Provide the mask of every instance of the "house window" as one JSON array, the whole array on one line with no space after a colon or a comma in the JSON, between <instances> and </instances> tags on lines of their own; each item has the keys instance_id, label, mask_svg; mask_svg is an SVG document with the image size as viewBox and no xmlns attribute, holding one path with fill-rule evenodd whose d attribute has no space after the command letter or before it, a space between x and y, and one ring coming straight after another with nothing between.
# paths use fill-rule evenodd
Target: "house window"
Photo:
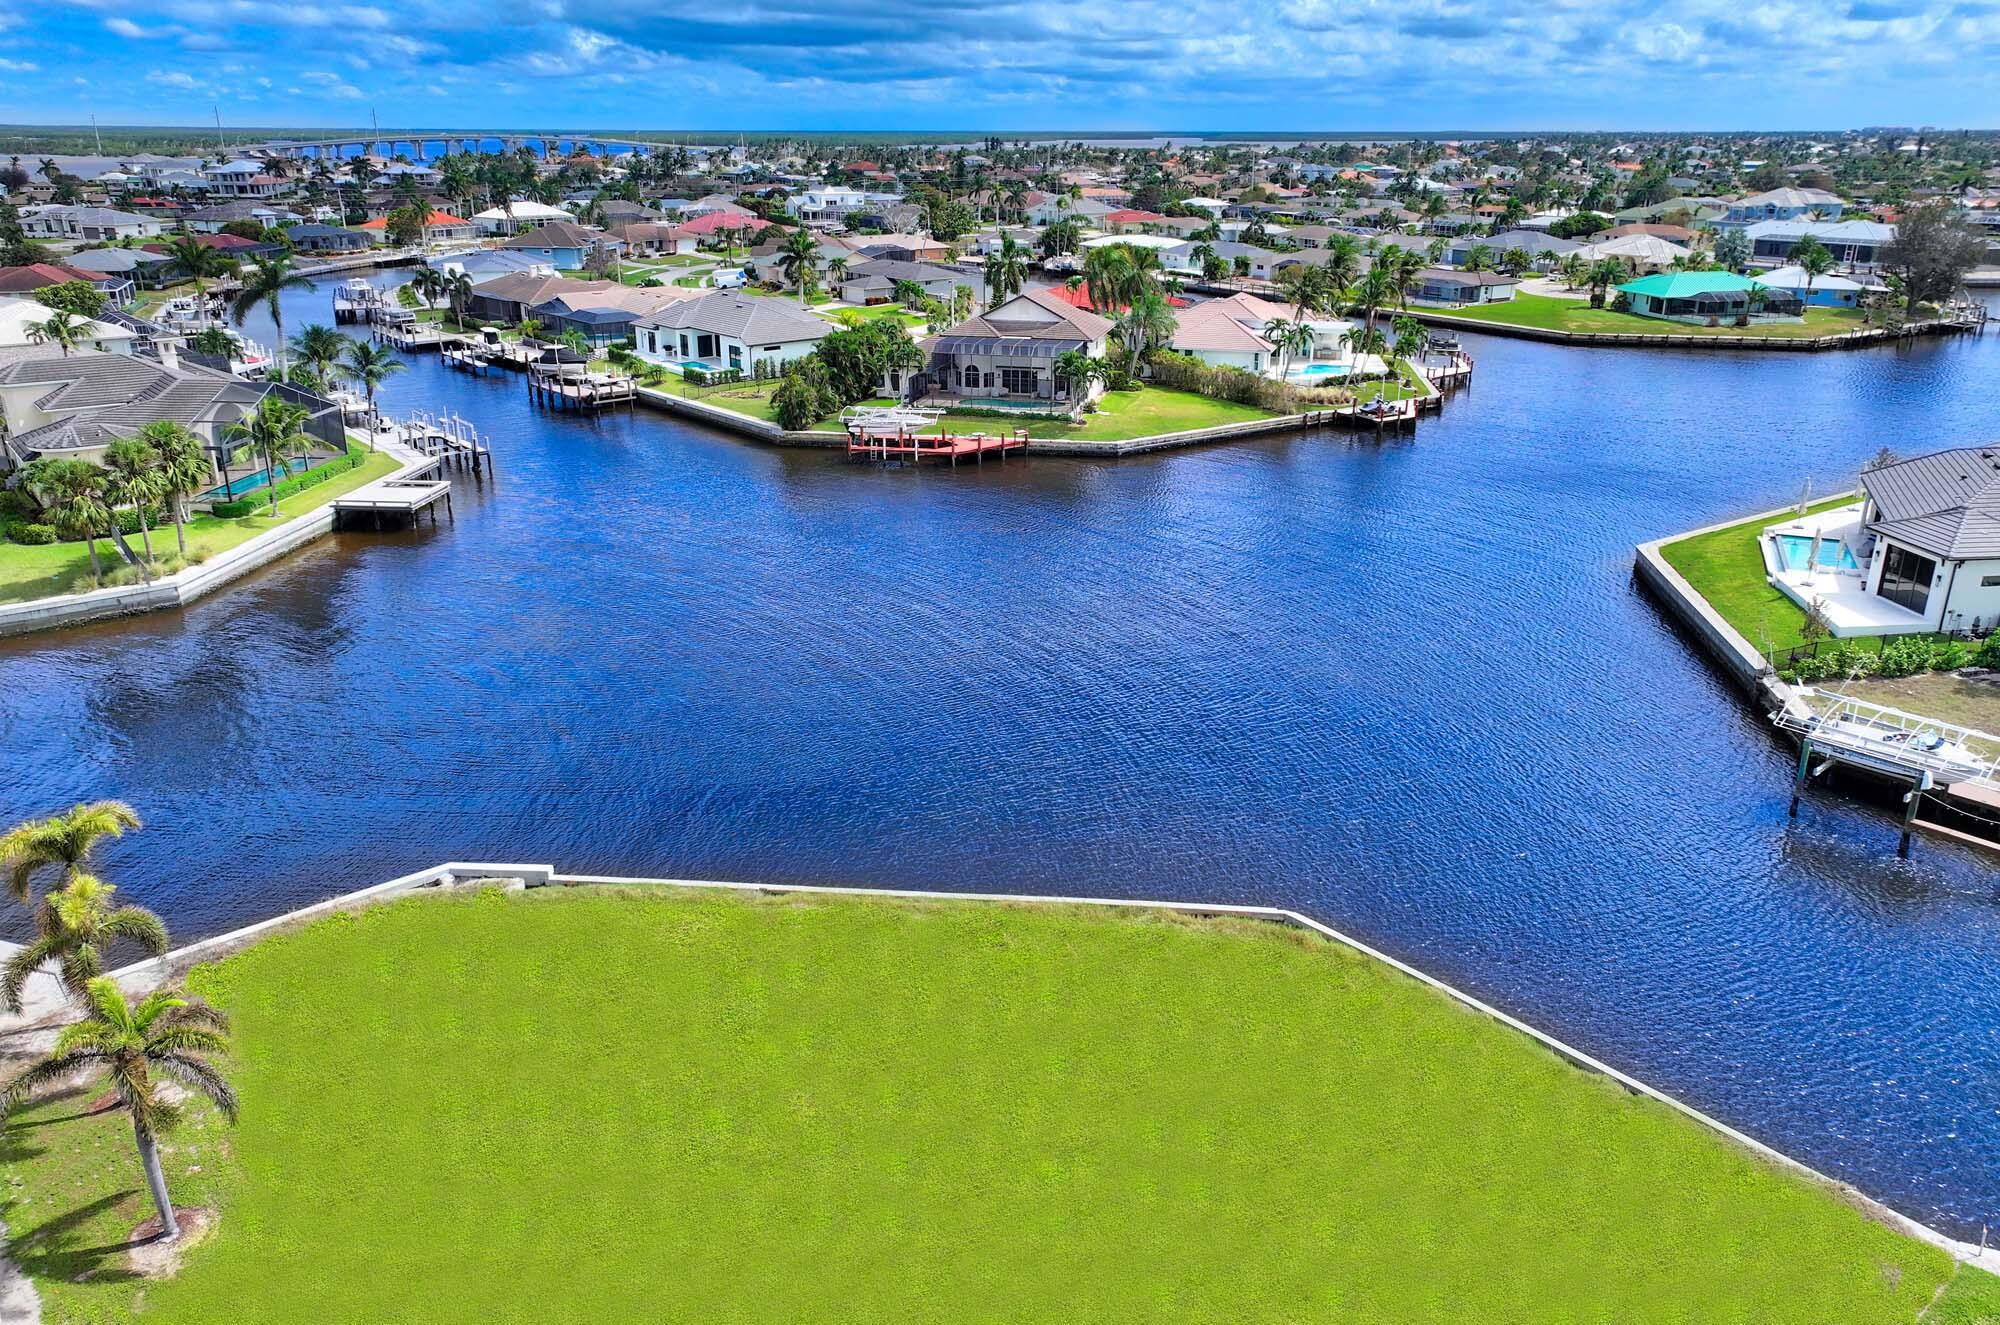
<instances>
[{"instance_id":1,"label":"house window","mask_svg":"<svg viewBox=\"0 0 2000 1325\"><path fill-rule=\"evenodd\" d=\"M901 373L897 370L892 370L889 375L889 385L892 392L901 391Z\"/></svg>"},{"instance_id":2,"label":"house window","mask_svg":"<svg viewBox=\"0 0 2000 1325\"><path fill-rule=\"evenodd\" d=\"M1981 588L1987 588L2000 587L2000 575L1986 575L1981 577Z\"/></svg>"},{"instance_id":3,"label":"house window","mask_svg":"<svg viewBox=\"0 0 2000 1325\"><path fill-rule=\"evenodd\" d=\"M728 349L728 360L731 368L741 370L743 365L742 350L740 346L732 345Z\"/></svg>"},{"instance_id":4,"label":"house window","mask_svg":"<svg viewBox=\"0 0 2000 1325\"><path fill-rule=\"evenodd\" d=\"M1935 561L1904 548L1891 545L1886 555L1879 592L1880 596L1919 614L1924 614L1936 567Z\"/></svg>"},{"instance_id":5,"label":"house window","mask_svg":"<svg viewBox=\"0 0 2000 1325\"><path fill-rule=\"evenodd\" d=\"M1039 376L1034 369L1003 368L999 371L1002 390L1011 394L1036 394Z\"/></svg>"},{"instance_id":6,"label":"house window","mask_svg":"<svg viewBox=\"0 0 2000 1325\"><path fill-rule=\"evenodd\" d=\"M964 387L970 389L978 389L981 381L980 372L976 367L969 365L962 370L962 382Z\"/></svg>"}]
</instances>

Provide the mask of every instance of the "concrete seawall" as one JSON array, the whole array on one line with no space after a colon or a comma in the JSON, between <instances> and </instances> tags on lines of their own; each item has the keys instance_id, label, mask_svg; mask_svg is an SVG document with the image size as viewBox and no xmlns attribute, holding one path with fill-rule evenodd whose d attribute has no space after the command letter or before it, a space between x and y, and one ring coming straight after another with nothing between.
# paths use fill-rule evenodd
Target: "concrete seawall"
<instances>
[{"instance_id":1,"label":"concrete seawall","mask_svg":"<svg viewBox=\"0 0 2000 1325\"><path fill-rule=\"evenodd\" d=\"M1940 319L1911 323L1900 330L1874 328L1814 337L1782 337L1739 335L1702 335L1659 333L1572 332L1458 315L1445 311L1412 306L1406 314L1421 323L1467 332L1581 347L1635 347L1665 349L1812 352L1865 348L1926 336L1977 333L1973 327Z\"/></svg>"},{"instance_id":2,"label":"concrete seawall","mask_svg":"<svg viewBox=\"0 0 2000 1325\"><path fill-rule=\"evenodd\" d=\"M176 574L158 577L152 583L99 589L0 605L0 638L160 610L183 607L329 533L335 521L332 500L321 506ZM387 477L400 477L432 462L415 454L386 446L380 448L405 459L403 465ZM163 533L171 543L171 527L154 530L156 542Z\"/></svg>"},{"instance_id":3,"label":"concrete seawall","mask_svg":"<svg viewBox=\"0 0 2000 1325\"><path fill-rule=\"evenodd\" d=\"M198 963L220 959L266 937L336 912L354 910L428 891L489 880L514 889L562 886L658 887L794 895L860 896L933 902L1083 906L1263 920L1304 929L1385 965L1537 1043L1584 1070L1603 1075L1628 1090L1655 1101L1774 1164L1823 1187L1896 1230L1947 1252L1959 1261L2000 1271L2000 1249L1986 1250L1949 1237L1579 1049L1411 965L1301 913L1278 907L1124 899L812 886L563 874L546 864L452 862L425 869L186 946L168 954L119 969L112 976L134 996L177 980ZM45 1025L64 1014L44 1018Z\"/></svg>"}]
</instances>

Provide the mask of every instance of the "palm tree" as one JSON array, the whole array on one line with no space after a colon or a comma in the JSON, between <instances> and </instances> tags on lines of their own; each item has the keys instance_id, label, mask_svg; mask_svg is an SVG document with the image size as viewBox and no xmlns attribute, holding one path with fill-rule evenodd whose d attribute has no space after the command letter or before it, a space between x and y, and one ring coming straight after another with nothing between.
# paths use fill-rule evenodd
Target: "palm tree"
<instances>
[{"instance_id":1,"label":"palm tree","mask_svg":"<svg viewBox=\"0 0 2000 1325\"><path fill-rule=\"evenodd\" d=\"M139 438L125 438L114 442L106 449L102 463L107 473L106 496L113 508L129 504L135 508L141 530L145 563L152 563L148 507L163 495L158 457L152 446Z\"/></svg>"},{"instance_id":2,"label":"palm tree","mask_svg":"<svg viewBox=\"0 0 2000 1325\"><path fill-rule=\"evenodd\" d=\"M1273 318L1263 329L1263 335L1281 354L1279 377L1284 377L1294 356L1311 356L1314 344L1314 334L1311 326L1303 320L1287 321Z\"/></svg>"},{"instance_id":3,"label":"palm tree","mask_svg":"<svg viewBox=\"0 0 2000 1325\"><path fill-rule=\"evenodd\" d=\"M786 279L797 284L802 307L807 303L809 287L815 282L819 259L818 242L811 233L802 228L791 232L780 249L778 256L778 265Z\"/></svg>"},{"instance_id":4,"label":"palm tree","mask_svg":"<svg viewBox=\"0 0 2000 1325\"><path fill-rule=\"evenodd\" d=\"M1590 293L1591 307L1602 307L1605 301L1608 288L1622 281L1626 274L1624 266L1616 258L1604 257L1591 264L1585 274Z\"/></svg>"},{"instance_id":5,"label":"palm tree","mask_svg":"<svg viewBox=\"0 0 2000 1325\"><path fill-rule=\"evenodd\" d=\"M102 974L102 947L115 939L129 939L157 957L168 949L167 928L154 913L140 906L112 906L116 888L88 872L73 872L65 886L43 897L36 941L18 949L0 969L0 1000L11 1013L22 1012L21 997L29 978L46 963L54 963L61 987L74 997L84 998L88 983Z\"/></svg>"},{"instance_id":6,"label":"palm tree","mask_svg":"<svg viewBox=\"0 0 2000 1325\"><path fill-rule=\"evenodd\" d=\"M1027 266L1027 250L1009 235L1004 235L998 250L988 254L985 265L984 274L989 307L995 306L1021 291L1025 282Z\"/></svg>"},{"instance_id":7,"label":"palm tree","mask_svg":"<svg viewBox=\"0 0 2000 1325\"><path fill-rule=\"evenodd\" d=\"M1085 257L1083 280L1092 310L1102 314L1114 314L1129 306L1139 276L1131 260L1131 247L1118 244L1093 247Z\"/></svg>"},{"instance_id":8,"label":"palm tree","mask_svg":"<svg viewBox=\"0 0 2000 1325\"><path fill-rule=\"evenodd\" d=\"M106 472L98 466L83 460L36 461L29 467L28 480L53 524L62 532L85 541L94 582L101 579L101 568L96 546L97 534L109 526L112 518L110 507L105 498Z\"/></svg>"},{"instance_id":9,"label":"palm tree","mask_svg":"<svg viewBox=\"0 0 2000 1325\"><path fill-rule=\"evenodd\" d=\"M197 352L226 360L236 353L238 346L234 335L222 326L207 326L189 339L189 347Z\"/></svg>"},{"instance_id":10,"label":"palm tree","mask_svg":"<svg viewBox=\"0 0 2000 1325\"><path fill-rule=\"evenodd\" d=\"M1121 341L1131 353L1126 376L1136 376L1141 352L1147 348L1171 341L1177 327L1175 316L1163 296L1156 289L1148 288L1136 295L1125 313L1117 320L1116 328Z\"/></svg>"},{"instance_id":11,"label":"palm tree","mask_svg":"<svg viewBox=\"0 0 2000 1325\"><path fill-rule=\"evenodd\" d=\"M376 394L379 387L387 378L405 370L408 365L396 355L391 347L362 341L349 341L344 351L342 360L333 366L333 372L342 379L360 385L364 392L372 425L376 417ZM522 326L523 338L530 338L529 325L539 332L541 326L532 319L524 319Z\"/></svg>"},{"instance_id":12,"label":"palm tree","mask_svg":"<svg viewBox=\"0 0 2000 1325\"><path fill-rule=\"evenodd\" d=\"M54 343L60 346L63 358L69 357L74 347L84 339L91 325L65 310L55 310L49 318L28 324L25 329L30 337L39 343Z\"/></svg>"},{"instance_id":13,"label":"palm tree","mask_svg":"<svg viewBox=\"0 0 2000 1325\"><path fill-rule=\"evenodd\" d=\"M277 508L275 489L278 482L277 470L294 456L304 454L312 441L302 429L310 414L304 406L293 404L273 394L265 397L255 412L246 419L229 425L225 434L226 439L245 443L247 449L264 463L270 511L275 516Z\"/></svg>"},{"instance_id":14,"label":"palm tree","mask_svg":"<svg viewBox=\"0 0 2000 1325\"><path fill-rule=\"evenodd\" d=\"M473 296L473 283L470 276L462 268L447 274L444 279L444 291L457 329L463 332L465 314L469 308L470 300Z\"/></svg>"},{"instance_id":15,"label":"palm tree","mask_svg":"<svg viewBox=\"0 0 2000 1325\"><path fill-rule=\"evenodd\" d=\"M49 868L59 868L65 882L88 865L93 848L104 838L120 838L127 829L136 830L142 826L136 811L122 801L107 800L73 805L69 810L41 819L24 821L0 836L0 866L8 870L8 889L16 901L27 902L37 873Z\"/></svg>"},{"instance_id":16,"label":"palm tree","mask_svg":"<svg viewBox=\"0 0 2000 1325\"><path fill-rule=\"evenodd\" d=\"M849 259L843 256L837 256L828 261L827 267L830 286L837 288L845 282L849 268Z\"/></svg>"},{"instance_id":17,"label":"palm tree","mask_svg":"<svg viewBox=\"0 0 2000 1325\"><path fill-rule=\"evenodd\" d=\"M136 436L155 451L161 497L167 501L181 555L186 555L185 523L189 516L187 502L212 479L211 465L200 438L189 429L176 421L165 419L146 424Z\"/></svg>"},{"instance_id":18,"label":"palm tree","mask_svg":"<svg viewBox=\"0 0 2000 1325\"><path fill-rule=\"evenodd\" d=\"M1826 246L1813 235L1807 234L1795 246L1791 260L1805 275L1805 300L1809 305L1812 286L1816 280L1832 271L1836 265L1836 260Z\"/></svg>"},{"instance_id":19,"label":"palm tree","mask_svg":"<svg viewBox=\"0 0 2000 1325\"><path fill-rule=\"evenodd\" d=\"M202 245L193 235L180 235L167 240L166 252L189 278L194 281L197 291L198 316L206 320L208 307L206 293L208 279L224 276L234 264L221 250Z\"/></svg>"},{"instance_id":20,"label":"palm tree","mask_svg":"<svg viewBox=\"0 0 2000 1325\"><path fill-rule=\"evenodd\" d=\"M1384 253L1363 277L1355 291L1355 298L1363 310L1367 328L1373 332L1377 312L1401 293L1396 277L1391 268L1394 264L1389 254Z\"/></svg>"},{"instance_id":21,"label":"palm tree","mask_svg":"<svg viewBox=\"0 0 2000 1325\"><path fill-rule=\"evenodd\" d=\"M420 266L412 276L408 286L422 298L427 308L434 307L436 300L444 295L446 290L446 281L445 274L437 269L427 266Z\"/></svg>"},{"instance_id":22,"label":"palm tree","mask_svg":"<svg viewBox=\"0 0 2000 1325\"><path fill-rule=\"evenodd\" d=\"M1052 372L1056 379L1067 384L1073 399L1080 399L1087 391L1089 382L1102 376L1105 368L1104 360L1093 358L1081 351L1069 350L1057 355L1052 362Z\"/></svg>"},{"instance_id":23,"label":"palm tree","mask_svg":"<svg viewBox=\"0 0 2000 1325\"><path fill-rule=\"evenodd\" d=\"M322 388L329 380L331 367L344 355L347 346L354 342L332 328L322 324L306 326L293 340L291 349Z\"/></svg>"},{"instance_id":24,"label":"palm tree","mask_svg":"<svg viewBox=\"0 0 2000 1325\"><path fill-rule=\"evenodd\" d=\"M289 253L256 258L243 277L243 286L234 296L231 307L232 320L240 327L250 312L261 302L270 312L276 329L279 377L283 378L286 366L286 345L280 296L287 290L309 290L313 286L309 279L293 270Z\"/></svg>"},{"instance_id":25,"label":"palm tree","mask_svg":"<svg viewBox=\"0 0 2000 1325\"><path fill-rule=\"evenodd\" d=\"M85 987L89 1016L63 1029L51 1053L15 1078L0 1097L0 1123L10 1116L38 1087L64 1081L83 1069L104 1065L123 1108L131 1114L136 1144L161 1226L160 1241L173 1242L180 1232L159 1160L156 1136L179 1119L179 1107L159 1094L157 1078L163 1076L203 1094L233 1123L239 1107L235 1093L211 1061L211 1056L227 1052L226 1018L203 1001L164 989L149 996L134 1009L112 979L100 976Z\"/></svg>"}]
</instances>

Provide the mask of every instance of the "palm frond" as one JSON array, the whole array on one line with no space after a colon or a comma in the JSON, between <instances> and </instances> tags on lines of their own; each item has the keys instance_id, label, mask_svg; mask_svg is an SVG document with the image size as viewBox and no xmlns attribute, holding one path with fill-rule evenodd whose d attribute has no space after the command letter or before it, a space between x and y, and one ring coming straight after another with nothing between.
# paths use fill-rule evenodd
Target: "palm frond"
<instances>
[{"instance_id":1,"label":"palm frond","mask_svg":"<svg viewBox=\"0 0 2000 1325\"><path fill-rule=\"evenodd\" d=\"M156 1068L165 1075L203 1094L212 1101L231 1123L238 1119L239 1101L232 1087L214 1066L205 1060L187 1055L170 1053L156 1056L153 1061Z\"/></svg>"},{"instance_id":2,"label":"palm frond","mask_svg":"<svg viewBox=\"0 0 2000 1325\"><path fill-rule=\"evenodd\" d=\"M83 1053L109 1054L116 1048L121 1038L114 1030L95 1020L83 1020L65 1027L58 1035L54 1048L55 1054L64 1055Z\"/></svg>"},{"instance_id":3,"label":"palm frond","mask_svg":"<svg viewBox=\"0 0 2000 1325\"><path fill-rule=\"evenodd\" d=\"M173 1007L167 1015L158 1019L163 1026L174 1026L205 1027L218 1031L227 1032L230 1022L226 1014L198 997L179 995L173 999Z\"/></svg>"},{"instance_id":4,"label":"palm frond","mask_svg":"<svg viewBox=\"0 0 2000 1325\"><path fill-rule=\"evenodd\" d=\"M126 938L138 943L149 952L157 955L165 952L169 945L168 931L159 917L148 909L137 906L125 906L112 911L101 923L101 932L106 936Z\"/></svg>"},{"instance_id":5,"label":"palm frond","mask_svg":"<svg viewBox=\"0 0 2000 1325\"><path fill-rule=\"evenodd\" d=\"M110 1028L122 1034L130 1034L135 1028L130 1007L123 993L113 980L101 976L89 981L84 992L86 1001L92 1006L98 1018Z\"/></svg>"},{"instance_id":6,"label":"palm frond","mask_svg":"<svg viewBox=\"0 0 2000 1325\"><path fill-rule=\"evenodd\" d=\"M45 938L17 951L5 964L4 971L0 973L0 997L8 1011L17 1013L22 1010L21 997L26 981L52 953L52 940Z\"/></svg>"},{"instance_id":7,"label":"palm frond","mask_svg":"<svg viewBox=\"0 0 2000 1325\"><path fill-rule=\"evenodd\" d=\"M29 1067L13 1079L0 1094L0 1125L4 1123L21 1104L38 1088L64 1079L93 1059L88 1055L65 1054L58 1052Z\"/></svg>"},{"instance_id":8,"label":"palm frond","mask_svg":"<svg viewBox=\"0 0 2000 1325\"><path fill-rule=\"evenodd\" d=\"M215 1031L191 1026L167 1027L149 1037L146 1042L146 1050L149 1054L157 1050L166 1053L222 1053L228 1050L227 1038Z\"/></svg>"}]
</instances>

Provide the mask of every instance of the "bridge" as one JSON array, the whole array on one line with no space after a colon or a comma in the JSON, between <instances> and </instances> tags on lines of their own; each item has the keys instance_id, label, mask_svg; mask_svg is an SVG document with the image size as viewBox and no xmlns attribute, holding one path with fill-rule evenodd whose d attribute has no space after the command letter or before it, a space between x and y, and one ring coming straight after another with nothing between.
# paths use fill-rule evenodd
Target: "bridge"
<instances>
[{"instance_id":1,"label":"bridge","mask_svg":"<svg viewBox=\"0 0 2000 1325\"><path fill-rule=\"evenodd\" d=\"M360 134L316 140L275 140L243 146L242 151L298 159L311 159L371 154L386 157L401 155L424 160L456 154L475 155L492 153L489 144L497 144L500 155L526 148L543 157L580 151L599 156L654 153L671 146L660 142L611 137L585 131L547 132L494 132L453 130Z\"/></svg>"}]
</instances>

